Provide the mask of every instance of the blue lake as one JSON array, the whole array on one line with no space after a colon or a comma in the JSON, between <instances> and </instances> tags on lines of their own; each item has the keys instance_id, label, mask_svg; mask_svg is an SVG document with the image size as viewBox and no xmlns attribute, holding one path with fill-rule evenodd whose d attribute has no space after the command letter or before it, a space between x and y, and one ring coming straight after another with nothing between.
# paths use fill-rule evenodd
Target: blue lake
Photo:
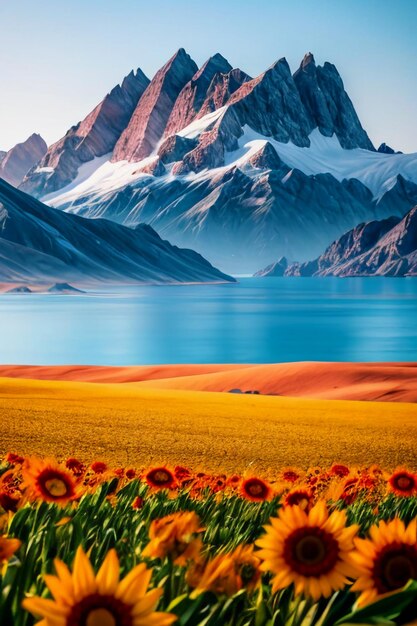
<instances>
[{"instance_id":1,"label":"blue lake","mask_svg":"<svg viewBox=\"0 0 417 626\"><path fill-rule=\"evenodd\" d=\"M417 279L357 278L348 279L326 278L277 278L261 279L245 278L235 285L168 286L145 286L81 295L0 295L0 362L27 364L109 364L119 365L167 363L276 362L308 360L345 361L417 361Z\"/></svg>"}]
</instances>

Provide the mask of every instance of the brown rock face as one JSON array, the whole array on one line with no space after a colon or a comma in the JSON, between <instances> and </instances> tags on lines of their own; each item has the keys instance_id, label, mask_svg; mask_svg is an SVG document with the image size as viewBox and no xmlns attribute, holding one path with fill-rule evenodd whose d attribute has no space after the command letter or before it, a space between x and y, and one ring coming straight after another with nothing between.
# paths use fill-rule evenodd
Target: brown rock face
<instances>
[{"instance_id":1,"label":"brown rock face","mask_svg":"<svg viewBox=\"0 0 417 626\"><path fill-rule=\"evenodd\" d=\"M207 61L184 87L180 93L170 115L164 134L168 137L182 129L192 122L199 112L205 100L208 89L215 75L220 75L228 73L232 68L226 59L221 55L217 53Z\"/></svg>"},{"instance_id":2,"label":"brown rock face","mask_svg":"<svg viewBox=\"0 0 417 626\"><path fill-rule=\"evenodd\" d=\"M191 79L198 69L195 63L182 47L156 74L144 93L137 106L126 129L122 134L115 147L112 160L117 161L123 160L138 161L150 155L163 135L169 117L179 94L183 87Z\"/></svg>"},{"instance_id":3,"label":"brown rock face","mask_svg":"<svg viewBox=\"0 0 417 626\"><path fill-rule=\"evenodd\" d=\"M96 157L102 156L112 151L120 135L128 123L139 99L149 84L149 80L139 68L136 73L132 72L104 98L86 118L68 131L64 137L50 147L39 165L39 169L48 168L42 172L35 169L28 174L21 187L25 191L37 196L52 192L70 183L77 175L80 165L91 160Z\"/></svg>"},{"instance_id":4,"label":"brown rock face","mask_svg":"<svg viewBox=\"0 0 417 626\"><path fill-rule=\"evenodd\" d=\"M242 85L244 83L252 80L250 76L238 68L236 68L225 74L216 74L213 78L207 92L205 100L202 106L198 117L203 116L225 105L233 93L235 93Z\"/></svg>"},{"instance_id":5,"label":"brown rock face","mask_svg":"<svg viewBox=\"0 0 417 626\"><path fill-rule=\"evenodd\" d=\"M355 276L417 276L417 205L401 219L397 217L391 217L384 220L364 223L349 231L330 245L323 254L313 261L302 263L294 263L286 269L285 274L297 276L338 276L342 277Z\"/></svg>"},{"instance_id":6,"label":"brown rock face","mask_svg":"<svg viewBox=\"0 0 417 626\"><path fill-rule=\"evenodd\" d=\"M2 178L14 186L18 186L31 168L39 162L47 151L47 146L45 142L39 134L32 134L25 142L17 144L0 158L0 178Z\"/></svg>"}]
</instances>

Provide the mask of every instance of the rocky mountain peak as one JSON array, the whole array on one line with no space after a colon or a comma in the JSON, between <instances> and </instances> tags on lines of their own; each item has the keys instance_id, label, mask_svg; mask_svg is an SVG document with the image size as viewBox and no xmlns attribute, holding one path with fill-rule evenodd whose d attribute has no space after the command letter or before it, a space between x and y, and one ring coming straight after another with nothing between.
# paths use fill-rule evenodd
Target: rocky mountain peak
<instances>
[{"instance_id":1,"label":"rocky mountain peak","mask_svg":"<svg viewBox=\"0 0 417 626\"><path fill-rule=\"evenodd\" d=\"M179 95L170 115L164 134L167 137L184 128L193 121L200 111L206 97L208 89L214 76L220 73L226 73L232 70L232 67L224 57L217 52L213 57L210 57L183 88Z\"/></svg>"},{"instance_id":2,"label":"rocky mountain peak","mask_svg":"<svg viewBox=\"0 0 417 626\"><path fill-rule=\"evenodd\" d=\"M375 150L368 136L362 127L352 103L344 88L343 82L335 66L327 61L323 66L316 66L313 54L309 52L304 57L298 70L294 73L293 77L310 124L312 128L318 128L321 134L328 136L336 134L342 147L346 149L351 149L359 147L370 150Z\"/></svg>"},{"instance_id":3,"label":"rocky mountain peak","mask_svg":"<svg viewBox=\"0 0 417 626\"><path fill-rule=\"evenodd\" d=\"M243 83L252 80L250 76L238 68L234 68L227 73L218 72L214 75L208 88L205 100L200 110L198 117L202 116L224 106L234 92L235 93Z\"/></svg>"},{"instance_id":4,"label":"rocky mountain peak","mask_svg":"<svg viewBox=\"0 0 417 626\"><path fill-rule=\"evenodd\" d=\"M21 183L28 171L39 162L47 151L47 145L41 136L36 133L34 133L23 142L17 144L6 153L3 156L0 163L0 178L2 178L11 184L17 186Z\"/></svg>"},{"instance_id":5,"label":"rocky mountain peak","mask_svg":"<svg viewBox=\"0 0 417 626\"><path fill-rule=\"evenodd\" d=\"M28 173L21 186L23 190L36 196L47 194L63 187L76 178L80 165L111 152L124 129L125 129L140 98L149 84L149 80L139 68L136 73L132 71L126 76L120 85L116 85L92 111L80 122L71 128L62 139L50 146L38 166Z\"/></svg>"},{"instance_id":6,"label":"rocky mountain peak","mask_svg":"<svg viewBox=\"0 0 417 626\"><path fill-rule=\"evenodd\" d=\"M155 75L140 99L127 127L116 144L113 155L113 161L123 160L140 161L151 153L163 135L171 112L182 89L191 79L198 70L197 66L184 49L180 48Z\"/></svg>"},{"instance_id":7,"label":"rocky mountain peak","mask_svg":"<svg viewBox=\"0 0 417 626\"><path fill-rule=\"evenodd\" d=\"M306 53L300 65L300 70L304 70L308 68L310 66L315 66L315 59L313 53L309 52L307 53Z\"/></svg>"},{"instance_id":8,"label":"rocky mountain peak","mask_svg":"<svg viewBox=\"0 0 417 626\"><path fill-rule=\"evenodd\" d=\"M300 147L308 147L310 143L308 136L312 128L290 70L288 63L285 58L281 58L263 73L257 77L243 84L230 98L227 104L235 109L242 126L246 124L261 134L273 137L279 141L286 142L291 141Z\"/></svg>"}]
</instances>

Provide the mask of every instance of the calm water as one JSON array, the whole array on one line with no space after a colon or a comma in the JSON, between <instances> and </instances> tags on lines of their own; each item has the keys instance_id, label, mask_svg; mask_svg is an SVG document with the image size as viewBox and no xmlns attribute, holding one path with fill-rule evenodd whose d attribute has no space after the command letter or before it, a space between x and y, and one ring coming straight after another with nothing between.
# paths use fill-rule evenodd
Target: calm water
<instances>
[{"instance_id":1,"label":"calm water","mask_svg":"<svg viewBox=\"0 0 417 626\"><path fill-rule=\"evenodd\" d=\"M394 279L273 278L267 279L242 279L238 285L199 286L135 287L112 293L100 293L81 295L0 295L0 362L28 364L148 364L165 363L276 362L303 360L404 361L417 360L417 279Z\"/></svg>"}]
</instances>

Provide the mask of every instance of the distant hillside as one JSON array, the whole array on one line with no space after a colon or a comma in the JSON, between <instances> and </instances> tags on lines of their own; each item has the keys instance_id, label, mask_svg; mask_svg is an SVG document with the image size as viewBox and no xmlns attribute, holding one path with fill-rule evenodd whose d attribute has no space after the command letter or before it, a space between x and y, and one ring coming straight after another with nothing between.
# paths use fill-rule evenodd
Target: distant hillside
<instances>
[{"instance_id":1,"label":"distant hillside","mask_svg":"<svg viewBox=\"0 0 417 626\"><path fill-rule=\"evenodd\" d=\"M202 257L192 250L180 249L161 239L150 226L141 224L134 228L129 228L104 219L87 219L65 213L49 207L0 179L0 282L13 283L31 282L29 283L78 281L149 282L155 283L178 282L233 281L233 279L216 269Z\"/></svg>"}]
</instances>

